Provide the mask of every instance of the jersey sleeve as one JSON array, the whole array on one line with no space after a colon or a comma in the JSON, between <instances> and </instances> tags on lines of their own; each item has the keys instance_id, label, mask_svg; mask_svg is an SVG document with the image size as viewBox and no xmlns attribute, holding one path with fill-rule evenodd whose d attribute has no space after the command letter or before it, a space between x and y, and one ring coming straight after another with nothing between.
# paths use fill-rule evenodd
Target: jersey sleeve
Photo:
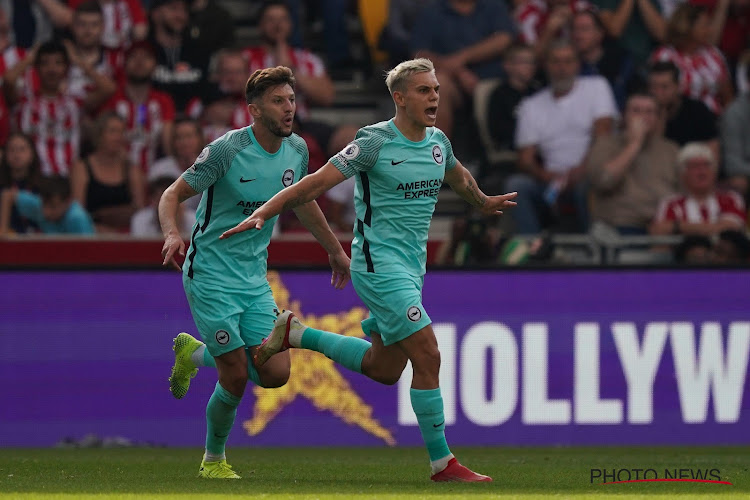
<instances>
[{"instance_id":1,"label":"jersey sleeve","mask_svg":"<svg viewBox=\"0 0 750 500\"><path fill-rule=\"evenodd\" d=\"M445 133L438 129L436 129L439 138L444 145L445 155L445 166L446 170L450 170L454 168L458 160L454 155L451 142L450 141L445 134Z\"/></svg>"},{"instance_id":2,"label":"jersey sleeve","mask_svg":"<svg viewBox=\"0 0 750 500\"><path fill-rule=\"evenodd\" d=\"M290 137L290 144L300 156L300 162L301 166L300 173L300 179L304 178L308 174L309 156L309 152L307 144L303 138L295 134Z\"/></svg>"},{"instance_id":3,"label":"jersey sleeve","mask_svg":"<svg viewBox=\"0 0 750 500\"><path fill-rule=\"evenodd\" d=\"M348 144L345 148L330 159L330 162L347 178L351 177L358 172L366 172L372 169L376 163L382 146L386 142L384 138L375 134L366 128L363 128L358 131L354 141Z\"/></svg>"},{"instance_id":4,"label":"jersey sleeve","mask_svg":"<svg viewBox=\"0 0 750 500\"><path fill-rule=\"evenodd\" d=\"M231 142L231 136L224 136L211 143L203 149L191 167L186 170L181 176L189 186L199 193L207 189L219 180L226 175L236 154L239 150L235 148Z\"/></svg>"}]
</instances>

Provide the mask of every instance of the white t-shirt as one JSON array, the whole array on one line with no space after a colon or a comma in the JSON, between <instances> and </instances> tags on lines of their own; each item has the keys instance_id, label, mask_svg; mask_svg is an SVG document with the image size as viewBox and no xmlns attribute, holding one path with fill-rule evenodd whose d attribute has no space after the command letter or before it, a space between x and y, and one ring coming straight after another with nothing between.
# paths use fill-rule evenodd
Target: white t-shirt
<instances>
[{"instance_id":1,"label":"white t-shirt","mask_svg":"<svg viewBox=\"0 0 750 500\"><path fill-rule=\"evenodd\" d=\"M523 100L519 108L515 141L518 149L532 145L537 146L546 170L557 173L564 173L581 163L590 145L594 123L597 119L609 117L616 119L618 115L617 106L611 89L606 79L600 76L586 76L577 78L572 90L567 94L559 98L554 97L550 88L546 88Z\"/></svg>"},{"instance_id":2,"label":"white t-shirt","mask_svg":"<svg viewBox=\"0 0 750 500\"><path fill-rule=\"evenodd\" d=\"M354 201L355 177L353 176L334 186L326 192L326 196L331 200L345 206L342 219L349 224L353 224L356 218Z\"/></svg>"},{"instance_id":3,"label":"white t-shirt","mask_svg":"<svg viewBox=\"0 0 750 500\"><path fill-rule=\"evenodd\" d=\"M131 227L130 232L132 236L139 237L162 237L162 232L157 218L156 209L153 207L146 207L137 211L131 218ZM182 212L182 219L180 228L183 235L189 237L191 231L196 221L196 214L194 210L184 209Z\"/></svg>"}]
</instances>

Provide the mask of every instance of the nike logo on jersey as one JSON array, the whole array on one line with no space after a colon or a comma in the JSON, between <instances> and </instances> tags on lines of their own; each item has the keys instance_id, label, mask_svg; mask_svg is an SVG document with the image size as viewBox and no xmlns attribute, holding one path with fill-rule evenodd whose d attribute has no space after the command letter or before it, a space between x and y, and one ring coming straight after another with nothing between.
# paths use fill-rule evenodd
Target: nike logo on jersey
<instances>
[{"instance_id":1,"label":"nike logo on jersey","mask_svg":"<svg viewBox=\"0 0 750 500\"><path fill-rule=\"evenodd\" d=\"M393 160L391 160L391 164L395 166L396 165L397 165L406 161L406 159L402 160L397 162Z\"/></svg>"},{"instance_id":2,"label":"nike logo on jersey","mask_svg":"<svg viewBox=\"0 0 750 500\"><path fill-rule=\"evenodd\" d=\"M437 424L433 424L434 429L435 428L438 428L444 424L445 422L445 421L444 419L441 423Z\"/></svg>"},{"instance_id":3,"label":"nike logo on jersey","mask_svg":"<svg viewBox=\"0 0 750 500\"><path fill-rule=\"evenodd\" d=\"M240 183L244 183L249 182L256 180L257 179L245 179L241 177L240 179Z\"/></svg>"}]
</instances>

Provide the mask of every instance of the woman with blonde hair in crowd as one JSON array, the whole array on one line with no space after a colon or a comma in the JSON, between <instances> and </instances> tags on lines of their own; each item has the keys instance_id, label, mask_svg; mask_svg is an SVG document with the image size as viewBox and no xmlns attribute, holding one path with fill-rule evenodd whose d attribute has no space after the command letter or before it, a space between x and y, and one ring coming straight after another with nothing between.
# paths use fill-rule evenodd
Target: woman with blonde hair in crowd
<instances>
[{"instance_id":1,"label":"woman with blonde hair in crowd","mask_svg":"<svg viewBox=\"0 0 750 500\"><path fill-rule=\"evenodd\" d=\"M94 150L85 158L74 163L70 174L73 196L91 215L97 227L97 232L127 232L130 227L130 220L135 211L144 206L146 189L143 173L139 166L130 164L127 155L126 124L117 114L110 112L102 114L97 120L94 130L93 144Z\"/></svg>"}]
</instances>

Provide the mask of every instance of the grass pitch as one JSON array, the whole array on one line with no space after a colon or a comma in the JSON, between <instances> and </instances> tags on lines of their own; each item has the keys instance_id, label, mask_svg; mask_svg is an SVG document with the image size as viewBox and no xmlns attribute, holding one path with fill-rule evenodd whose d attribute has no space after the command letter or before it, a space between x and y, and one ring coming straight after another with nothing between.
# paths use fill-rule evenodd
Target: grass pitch
<instances>
[{"instance_id":1,"label":"grass pitch","mask_svg":"<svg viewBox=\"0 0 750 500\"><path fill-rule=\"evenodd\" d=\"M587 497L704 499L709 498L750 498L750 447L677 448L455 448L455 452L462 462L478 471L493 476L495 482L488 484L430 483L426 454L422 448L395 448L273 449L229 448L229 462L244 479L238 481L197 479L196 475L202 451L197 449L0 449L0 499L181 499L222 499L240 497L268 499L335 498L417 499L498 498L532 499L553 496L565 499ZM589 483L591 468L650 468L662 471L667 468L720 469L721 481L730 481L733 485L695 483L646 483L602 485Z\"/></svg>"}]
</instances>

